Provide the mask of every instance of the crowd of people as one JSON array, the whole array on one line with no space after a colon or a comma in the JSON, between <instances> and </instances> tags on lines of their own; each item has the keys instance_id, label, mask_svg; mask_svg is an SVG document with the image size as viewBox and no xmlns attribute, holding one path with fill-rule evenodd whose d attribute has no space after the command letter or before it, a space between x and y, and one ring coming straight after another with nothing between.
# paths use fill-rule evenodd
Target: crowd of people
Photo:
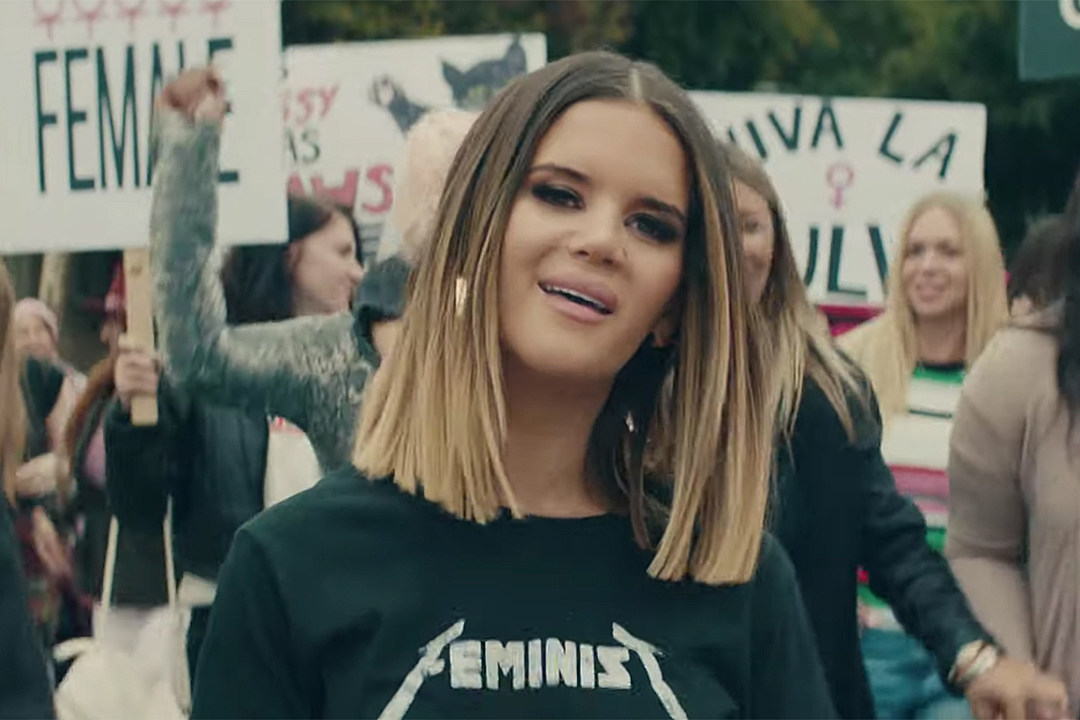
<instances>
[{"instance_id":1,"label":"crowd of people","mask_svg":"<svg viewBox=\"0 0 1080 720\"><path fill-rule=\"evenodd\" d=\"M218 150L227 107L221 80L212 69L188 70L166 86L158 102L151 249L159 354L125 336L124 276L118 272L101 311L106 357L84 377L59 359L57 316L37 299L18 300L0 263L0 470L8 512L0 512L0 717L51 717L80 656L54 652L66 639L93 636L150 666L168 664L167 632L148 655L147 633L179 612L185 623L184 668L169 681L180 709L192 717L611 717L1080 718L1080 463L1080 174L1062 213L1034 222L1007 279L994 221L981 199L937 191L913 204L898 234L884 310L874 319L836 338L804 288L776 186L759 161L715 136L686 93L654 66L602 51L572 55L510 82L481 114L433 110L411 129L395 195L396 252L364 269L352 211L318 197L289 197L287 244L230 249L218 269L214 234ZM156 397L159 421L146 426L132 419L134 398Z\"/></svg>"}]
</instances>

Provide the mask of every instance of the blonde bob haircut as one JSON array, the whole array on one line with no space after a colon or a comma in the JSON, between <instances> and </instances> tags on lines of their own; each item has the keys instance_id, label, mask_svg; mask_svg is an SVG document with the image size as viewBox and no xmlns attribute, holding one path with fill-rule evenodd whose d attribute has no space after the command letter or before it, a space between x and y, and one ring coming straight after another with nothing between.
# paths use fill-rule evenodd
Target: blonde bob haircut
<instances>
[{"instance_id":1,"label":"blonde bob haircut","mask_svg":"<svg viewBox=\"0 0 1080 720\"><path fill-rule=\"evenodd\" d=\"M772 424L764 366L754 343L755 320L745 299L729 172L707 126L688 96L654 66L604 52L590 52L558 60L509 84L475 122L453 161L442 196L429 252L422 254L411 279L410 298L393 362L376 374L362 406L353 463L369 477L391 476L402 489L425 496L459 517L480 522L492 521L504 506L522 515L502 462L507 428L497 311L500 262L508 219L540 141L564 111L576 103L594 99L623 100L647 106L668 125L684 149L692 187L681 284L676 296L682 321L672 350L658 351L647 338L619 373L589 438L587 476L630 516L638 544L655 552L649 574L668 581L690 577L709 584L743 583L753 575L762 538L772 446ZM670 446L671 472L647 478L642 459L646 442L661 435ZM666 402L673 426L661 434L657 429L657 404ZM659 388L669 374L674 388L670 401L660 398Z\"/></svg>"},{"instance_id":2,"label":"blonde bob haircut","mask_svg":"<svg viewBox=\"0 0 1080 720\"><path fill-rule=\"evenodd\" d=\"M789 440L797 415L805 379L808 375L821 389L836 412L850 440L854 441L855 433L849 398L857 398L865 408L870 408L866 391L859 383L853 365L841 355L822 315L810 301L792 250L789 233L777 190L761 163L739 148L729 143L721 143L728 160L733 181L741 183L764 199L769 209L774 236L772 263L758 307L767 326L765 336L770 362L777 377L777 399L780 428Z\"/></svg>"},{"instance_id":3,"label":"blonde bob haircut","mask_svg":"<svg viewBox=\"0 0 1080 720\"><path fill-rule=\"evenodd\" d=\"M25 427L24 406L19 383L19 363L14 350L13 313L15 302L14 288L4 263L0 259L0 408L4 408L0 415L0 484L9 504L15 501L15 471L21 463L25 438Z\"/></svg>"},{"instance_id":4,"label":"blonde bob haircut","mask_svg":"<svg viewBox=\"0 0 1080 720\"><path fill-rule=\"evenodd\" d=\"M997 232L992 216L980 201L954 192L938 191L922 197L909 210L901 227L900 240L891 266L885 309L880 316L841 337L840 344L866 372L878 397L883 421L887 426L891 417L905 409L909 382L918 361L917 320L903 288L901 266L907 254L912 225L931 208L941 208L953 217L959 226L967 272L965 367L969 369L995 333L1008 319L1005 273Z\"/></svg>"}]
</instances>

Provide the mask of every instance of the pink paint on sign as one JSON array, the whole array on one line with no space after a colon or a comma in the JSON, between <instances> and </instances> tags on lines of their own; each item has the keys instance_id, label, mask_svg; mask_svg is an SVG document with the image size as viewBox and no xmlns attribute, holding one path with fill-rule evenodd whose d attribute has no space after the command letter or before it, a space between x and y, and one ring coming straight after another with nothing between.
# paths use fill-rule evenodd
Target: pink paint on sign
<instances>
[{"instance_id":1,"label":"pink paint on sign","mask_svg":"<svg viewBox=\"0 0 1080 720\"><path fill-rule=\"evenodd\" d=\"M34 25L38 26L45 25L47 36L51 42L53 38L53 28L57 25L61 24L65 4L64 0L60 0L53 5L53 9L49 10L45 3L40 0L33 0L32 6L35 17Z\"/></svg>"},{"instance_id":2,"label":"pink paint on sign","mask_svg":"<svg viewBox=\"0 0 1080 720\"><path fill-rule=\"evenodd\" d=\"M142 14L145 8L146 0L139 0L133 3L126 3L121 0L115 0L118 17L125 20L129 23L129 32L134 36L136 22Z\"/></svg>"},{"instance_id":3,"label":"pink paint on sign","mask_svg":"<svg viewBox=\"0 0 1080 720\"><path fill-rule=\"evenodd\" d=\"M79 0L72 0L79 21L86 22L88 39L93 39L93 25L104 18L105 8L105 0L101 0L94 6L87 9L83 7Z\"/></svg>"},{"instance_id":4,"label":"pink paint on sign","mask_svg":"<svg viewBox=\"0 0 1080 720\"><path fill-rule=\"evenodd\" d=\"M853 184L855 176L854 170L846 163L835 163L829 167L826 173L826 183L833 191L833 195L830 201L835 208L840 209L843 205L845 201L844 194Z\"/></svg>"}]
</instances>

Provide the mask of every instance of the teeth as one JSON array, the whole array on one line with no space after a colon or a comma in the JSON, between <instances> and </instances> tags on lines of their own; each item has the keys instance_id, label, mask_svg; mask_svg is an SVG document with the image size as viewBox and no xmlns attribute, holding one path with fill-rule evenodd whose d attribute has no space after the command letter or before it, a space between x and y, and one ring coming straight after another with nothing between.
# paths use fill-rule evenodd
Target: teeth
<instances>
[{"instance_id":1,"label":"teeth","mask_svg":"<svg viewBox=\"0 0 1080 720\"><path fill-rule=\"evenodd\" d=\"M548 285L542 285L542 289L546 292L559 294L579 303L593 308L604 314L610 314L610 310L602 303L595 299L579 292L558 286Z\"/></svg>"}]
</instances>

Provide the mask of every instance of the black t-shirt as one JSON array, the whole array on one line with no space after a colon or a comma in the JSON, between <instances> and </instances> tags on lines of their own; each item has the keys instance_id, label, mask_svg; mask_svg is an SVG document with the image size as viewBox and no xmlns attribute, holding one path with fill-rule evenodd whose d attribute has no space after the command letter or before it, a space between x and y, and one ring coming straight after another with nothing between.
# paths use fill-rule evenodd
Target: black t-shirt
<instances>
[{"instance_id":1,"label":"black t-shirt","mask_svg":"<svg viewBox=\"0 0 1080 720\"><path fill-rule=\"evenodd\" d=\"M314 488L262 513L239 531L221 573L207 637L197 667L193 717L382 717L386 718L637 717L832 717L833 711L789 562L776 542L766 537L756 578L745 585L722 587L656 581L645 574L650 557L635 545L627 518L613 514L580 519L502 518L485 525L463 521L385 481L370 482L348 467L326 478Z\"/></svg>"}]
</instances>

